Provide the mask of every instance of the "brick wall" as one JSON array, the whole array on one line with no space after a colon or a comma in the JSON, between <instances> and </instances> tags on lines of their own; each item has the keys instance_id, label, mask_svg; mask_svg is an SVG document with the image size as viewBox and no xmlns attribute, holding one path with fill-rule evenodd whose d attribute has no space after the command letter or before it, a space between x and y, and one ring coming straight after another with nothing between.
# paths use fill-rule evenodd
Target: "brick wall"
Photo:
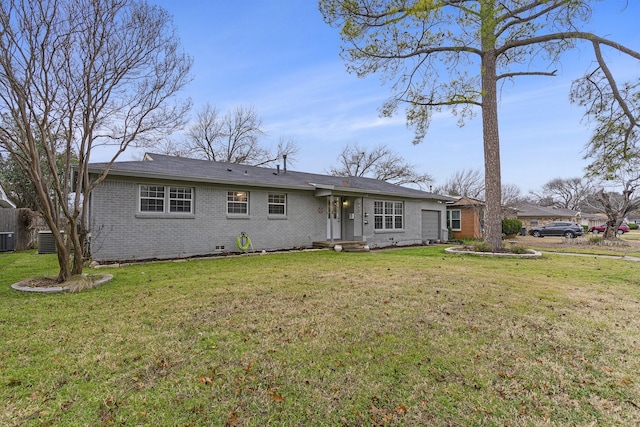
<instances>
[{"instance_id":1,"label":"brick wall","mask_svg":"<svg viewBox=\"0 0 640 427\"><path fill-rule=\"evenodd\" d=\"M446 221L445 205L437 202L429 202L421 200L404 200L404 230L374 230L374 200L393 201L402 201L403 199L397 198L395 199L382 196L378 198L364 198L363 203L364 213L368 213L368 224L363 225L363 240L367 241L370 247L374 247L401 246L422 244L422 210L434 210L440 212L440 221L443 225ZM440 236L445 241L447 236ZM444 224L442 227L447 228Z\"/></svg>"},{"instance_id":2,"label":"brick wall","mask_svg":"<svg viewBox=\"0 0 640 427\"><path fill-rule=\"evenodd\" d=\"M310 247L313 241L326 240L325 198L314 198L310 192L292 191L276 191L287 194L287 215L283 217L269 216L267 199L269 191L255 188L164 182L146 182L147 184L162 185L193 186L193 191L194 214L150 214L138 212L138 196L140 181L112 180L103 183L94 190L91 201L91 250L93 259L100 261L185 257L237 251L236 240L242 231L248 234L256 251L294 248L299 247ZM249 213L247 217L227 215L227 191L249 191Z\"/></svg>"},{"instance_id":3,"label":"brick wall","mask_svg":"<svg viewBox=\"0 0 640 427\"><path fill-rule=\"evenodd\" d=\"M249 236L255 251L312 247L313 241L323 241L327 239L327 197L315 197L312 191L272 190L254 188L165 181L142 181L119 178L106 181L94 190L91 199L91 215L90 222L92 259L99 261L117 261L142 259L187 257L225 252L237 252L236 240L242 231ZM350 225L357 234L354 238L368 242L371 247L399 246L422 243L421 222L423 209L440 211L441 222L445 228L445 205L434 202L408 200L404 202L404 229L387 231L374 230L373 200L403 200L399 198L382 197L378 198L357 198L357 212L352 220L343 215L343 221L354 221ZM140 184L187 186L193 188L194 214L151 214L138 212ZM247 191L249 195L249 216L227 215L227 191ZM270 192L287 194L287 216L268 215L268 196Z\"/></svg>"},{"instance_id":4,"label":"brick wall","mask_svg":"<svg viewBox=\"0 0 640 427\"><path fill-rule=\"evenodd\" d=\"M473 208L460 208L461 214L461 230L454 230L452 231L454 239L477 238L482 238L482 230L480 229L479 214L480 210Z\"/></svg>"}]
</instances>

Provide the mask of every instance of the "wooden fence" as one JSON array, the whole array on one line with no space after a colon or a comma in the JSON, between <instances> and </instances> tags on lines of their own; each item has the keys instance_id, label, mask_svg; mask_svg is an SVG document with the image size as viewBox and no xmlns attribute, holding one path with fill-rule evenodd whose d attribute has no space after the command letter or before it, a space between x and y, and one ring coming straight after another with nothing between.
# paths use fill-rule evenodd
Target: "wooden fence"
<instances>
[{"instance_id":1,"label":"wooden fence","mask_svg":"<svg viewBox=\"0 0 640 427\"><path fill-rule=\"evenodd\" d=\"M13 232L15 237L14 242L14 249L17 251L35 248L37 244L38 231L47 229L41 216L27 209L0 208L0 232Z\"/></svg>"}]
</instances>

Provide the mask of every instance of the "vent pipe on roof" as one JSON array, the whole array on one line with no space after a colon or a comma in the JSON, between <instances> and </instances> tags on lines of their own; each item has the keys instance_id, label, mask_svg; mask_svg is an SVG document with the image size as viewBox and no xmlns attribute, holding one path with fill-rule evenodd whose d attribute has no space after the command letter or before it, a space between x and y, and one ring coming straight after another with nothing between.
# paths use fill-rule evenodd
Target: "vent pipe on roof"
<instances>
[{"instance_id":1,"label":"vent pipe on roof","mask_svg":"<svg viewBox=\"0 0 640 427\"><path fill-rule=\"evenodd\" d=\"M279 176L280 172L280 166L278 163L277 168L277 173Z\"/></svg>"},{"instance_id":2,"label":"vent pipe on roof","mask_svg":"<svg viewBox=\"0 0 640 427\"><path fill-rule=\"evenodd\" d=\"M288 172L287 171L287 165L286 160L287 162L287 155L285 154L283 154L283 163L284 173Z\"/></svg>"}]
</instances>

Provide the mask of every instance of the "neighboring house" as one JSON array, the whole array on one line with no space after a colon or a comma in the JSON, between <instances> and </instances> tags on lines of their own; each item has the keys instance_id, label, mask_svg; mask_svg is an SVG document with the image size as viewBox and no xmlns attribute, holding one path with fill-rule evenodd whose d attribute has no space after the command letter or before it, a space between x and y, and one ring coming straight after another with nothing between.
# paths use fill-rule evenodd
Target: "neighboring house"
<instances>
[{"instance_id":1,"label":"neighboring house","mask_svg":"<svg viewBox=\"0 0 640 427\"><path fill-rule=\"evenodd\" d=\"M598 213L593 215L592 225L591 223L590 226L596 226L605 225L608 220L608 218L606 214L602 213Z\"/></svg>"},{"instance_id":2,"label":"neighboring house","mask_svg":"<svg viewBox=\"0 0 640 427\"><path fill-rule=\"evenodd\" d=\"M604 225L607 223L608 219L607 215L603 213L599 213L590 215L589 227L596 226ZM622 223L625 224L633 223L637 223L637 217L634 217L631 213L623 219Z\"/></svg>"},{"instance_id":3,"label":"neighboring house","mask_svg":"<svg viewBox=\"0 0 640 427\"><path fill-rule=\"evenodd\" d=\"M574 210L550 207L545 207L533 205L523 205L518 208L517 213L517 218L523 223L523 227L529 229L534 227L543 226L551 222L558 221L576 222L581 225L589 227L596 225L600 225L603 221L598 218L597 214L589 214Z\"/></svg>"},{"instance_id":4,"label":"neighboring house","mask_svg":"<svg viewBox=\"0 0 640 427\"><path fill-rule=\"evenodd\" d=\"M14 204L8 199L2 187L0 185L0 252L10 251L14 250L17 230L17 211Z\"/></svg>"},{"instance_id":5,"label":"neighboring house","mask_svg":"<svg viewBox=\"0 0 640 427\"><path fill-rule=\"evenodd\" d=\"M485 202L468 197L461 197L454 202L447 205L447 227L452 233L452 238L457 239L464 239L468 238L475 239L483 238L484 226L484 222ZM516 209L502 206L502 218L514 218L516 215Z\"/></svg>"},{"instance_id":6,"label":"neighboring house","mask_svg":"<svg viewBox=\"0 0 640 427\"><path fill-rule=\"evenodd\" d=\"M14 203L10 200L8 198L2 186L0 186L0 208L6 208L15 209L16 207Z\"/></svg>"},{"instance_id":7,"label":"neighboring house","mask_svg":"<svg viewBox=\"0 0 640 427\"><path fill-rule=\"evenodd\" d=\"M143 161L114 162L105 181L92 192L90 202L91 255L94 260L101 261L187 257L238 251L237 239L243 233L250 237L254 251L313 247L314 242L361 241L372 247L419 244L432 240L446 240L446 204L451 198L368 178L330 176L275 169L151 154L146 154ZM94 176L104 170L107 164L91 164L89 171Z\"/></svg>"},{"instance_id":8,"label":"neighboring house","mask_svg":"<svg viewBox=\"0 0 640 427\"><path fill-rule=\"evenodd\" d=\"M483 234L483 227L485 203L479 200L467 197L462 197L454 202L447 205L447 227L452 233L452 238L456 239L475 238L482 238Z\"/></svg>"}]
</instances>

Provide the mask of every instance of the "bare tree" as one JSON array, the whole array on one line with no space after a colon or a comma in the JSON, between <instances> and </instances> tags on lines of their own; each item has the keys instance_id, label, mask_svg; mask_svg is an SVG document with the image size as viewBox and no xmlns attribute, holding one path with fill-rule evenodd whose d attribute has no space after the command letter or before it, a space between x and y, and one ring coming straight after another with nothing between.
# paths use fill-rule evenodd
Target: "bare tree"
<instances>
[{"instance_id":1,"label":"bare tree","mask_svg":"<svg viewBox=\"0 0 640 427\"><path fill-rule=\"evenodd\" d=\"M262 121L252 107L238 107L224 115L220 115L217 109L208 104L197 113L194 123L188 128L185 154L189 152L192 157L215 161L246 164L258 166L274 162L286 155L291 161L298 151L296 144L291 140L281 139L275 151L263 145L260 140L265 134L262 128Z\"/></svg>"},{"instance_id":2,"label":"bare tree","mask_svg":"<svg viewBox=\"0 0 640 427\"><path fill-rule=\"evenodd\" d=\"M326 22L339 28L345 45L341 51L349 70L360 76L376 73L392 83L393 96L382 106L382 115L392 116L401 105L406 106L406 120L415 130L414 144L424 139L434 113L447 109L458 115L461 124L475 113L476 106L481 110L483 131L486 205L484 240L494 249L501 248L501 173L498 116L498 82L525 76L556 76L554 69L565 51L575 48L579 41L589 42L598 58L601 48L607 47L640 60L640 54L608 39L580 30L588 22L591 12L589 0L462 0L436 1L395 0L320 0L320 9Z\"/></svg>"},{"instance_id":3,"label":"bare tree","mask_svg":"<svg viewBox=\"0 0 640 427\"><path fill-rule=\"evenodd\" d=\"M196 157L214 161L218 160L222 161L230 156L226 149L220 142L225 139L223 129L224 125L219 116L218 110L209 104L207 104L196 113L195 122L187 129L187 140L188 152L193 153ZM260 135L263 132L259 130Z\"/></svg>"},{"instance_id":4,"label":"bare tree","mask_svg":"<svg viewBox=\"0 0 640 427\"><path fill-rule=\"evenodd\" d=\"M522 194L520 187L514 184L502 184L502 192L501 190L502 198L502 205L508 207L514 207L525 201L525 199Z\"/></svg>"},{"instance_id":5,"label":"bare tree","mask_svg":"<svg viewBox=\"0 0 640 427\"><path fill-rule=\"evenodd\" d=\"M629 175L613 181L617 187L621 188L621 192L613 191L605 191L603 186L595 195L596 206L607 216L606 227L603 237L610 240L616 237L616 232L626 216L633 211L640 209L640 198L637 191L640 187L640 170L637 169L633 175ZM640 167L640 164L636 166Z\"/></svg>"},{"instance_id":6,"label":"bare tree","mask_svg":"<svg viewBox=\"0 0 640 427\"><path fill-rule=\"evenodd\" d=\"M154 152L161 154L173 156L178 157L183 157L188 158L193 157L192 152L188 146L176 139L172 138L167 138L165 139L160 139L154 144L153 148Z\"/></svg>"},{"instance_id":7,"label":"bare tree","mask_svg":"<svg viewBox=\"0 0 640 427\"><path fill-rule=\"evenodd\" d=\"M443 185L436 188L436 193L460 197L467 197L479 200L484 200L485 196L485 179L481 169L463 169L453 173L447 181ZM503 184L501 192L502 196L501 204L504 206L512 206L522 201L521 190L516 184Z\"/></svg>"},{"instance_id":8,"label":"bare tree","mask_svg":"<svg viewBox=\"0 0 640 427\"><path fill-rule=\"evenodd\" d=\"M463 169L453 173L442 186L438 187L437 193L461 197L468 197L480 200L484 199L485 189L484 175L480 169Z\"/></svg>"},{"instance_id":9,"label":"bare tree","mask_svg":"<svg viewBox=\"0 0 640 427\"><path fill-rule=\"evenodd\" d=\"M424 188L433 181L432 177L427 173L421 174L416 171L414 166L408 163L398 154L383 145L376 147L369 151L362 147L357 143L352 144L347 144L337 159L338 166L331 168L329 174L336 176L350 176L369 177L399 185L414 184L420 188Z\"/></svg>"},{"instance_id":10,"label":"bare tree","mask_svg":"<svg viewBox=\"0 0 640 427\"><path fill-rule=\"evenodd\" d=\"M88 230L88 204L90 192L105 179L113 162L132 144L144 144L181 127L191 103L174 101L175 96L190 80L191 59L181 51L168 14L163 8L134 0L5 0L0 3L0 128L0 145L9 152L34 184L40 208L56 242L59 267L58 281L65 281L72 275L81 273L85 254L84 245ZM88 166L92 154L97 146L109 146L112 154L102 175L90 177ZM63 225L68 241L68 246L60 230ZM64 173L57 174L57 160ZM76 193L70 204L69 193Z\"/></svg>"},{"instance_id":11,"label":"bare tree","mask_svg":"<svg viewBox=\"0 0 640 427\"><path fill-rule=\"evenodd\" d=\"M557 208L576 210L582 210L587 200L595 191L594 183L592 179L575 177L576 178L556 178L545 183L539 193L531 192L537 201L545 205L552 205Z\"/></svg>"},{"instance_id":12,"label":"bare tree","mask_svg":"<svg viewBox=\"0 0 640 427\"><path fill-rule=\"evenodd\" d=\"M618 84L599 53L596 69L574 83L571 94L571 101L585 108L585 118L595 124L594 134L587 145L587 155L592 161L587 169L589 176L601 178L604 183L621 191L605 191L604 186L596 193L595 202L607 216L607 228L604 235L604 239L612 239L625 216L640 207L640 197L636 194L640 184L640 80Z\"/></svg>"}]
</instances>

